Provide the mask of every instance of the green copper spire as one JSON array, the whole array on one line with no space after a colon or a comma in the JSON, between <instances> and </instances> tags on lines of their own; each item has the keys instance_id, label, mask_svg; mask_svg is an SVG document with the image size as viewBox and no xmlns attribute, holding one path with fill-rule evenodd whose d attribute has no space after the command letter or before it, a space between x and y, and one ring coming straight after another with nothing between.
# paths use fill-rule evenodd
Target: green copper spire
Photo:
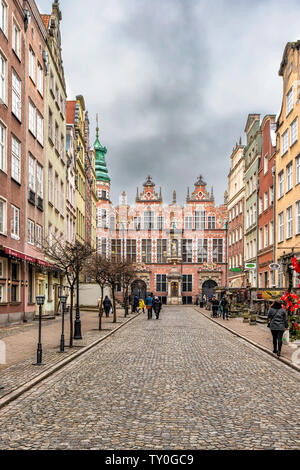
<instances>
[{"instance_id":1,"label":"green copper spire","mask_svg":"<svg viewBox=\"0 0 300 470\"><path fill-rule=\"evenodd\" d=\"M97 123L96 132L96 140L94 144L95 156L95 165L96 177L97 181L103 181L110 182L110 179L108 175L108 172L106 164L105 155L107 152L107 148L102 146L99 140L98 114L97 113L96 119Z\"/></svg>"}]
</instances>

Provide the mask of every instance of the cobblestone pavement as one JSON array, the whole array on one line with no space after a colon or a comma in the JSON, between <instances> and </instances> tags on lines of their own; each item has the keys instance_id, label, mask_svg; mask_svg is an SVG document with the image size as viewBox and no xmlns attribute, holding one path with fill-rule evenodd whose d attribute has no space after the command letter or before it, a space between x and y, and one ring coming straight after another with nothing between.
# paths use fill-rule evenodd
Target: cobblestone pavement
<instances>
[{"instance_id":1,"label":"cobblestone pavement","mask_svg":"<svg viewBox=\"0 0 300 470\"><path fill-rule=\"evenodd\" d=\"M211 322L192 307L163 307L161 320L147 320L145 315L139 316L115 334L0 411L0 449L20 449L298 449L300 444L299 403L299 374L278 361Z\"/></svg>"}]
</instances>

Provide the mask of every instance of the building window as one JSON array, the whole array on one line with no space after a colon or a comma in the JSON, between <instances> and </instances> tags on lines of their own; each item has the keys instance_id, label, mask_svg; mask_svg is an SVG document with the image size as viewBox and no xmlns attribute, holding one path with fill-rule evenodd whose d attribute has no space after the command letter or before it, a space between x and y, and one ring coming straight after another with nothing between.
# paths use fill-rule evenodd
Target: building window
<instances>
[{"instance_id":1,"label":"building window","mask_svg":"<svg viewBox=\"0 0 300 470\"><path fill-rule=\"evenodd\" d=\"M270 222L269 227L269 244L272 245L273 245L273 238L274 240L273 231L274 229L273 222Z\"/></svg>"},{"instance_id":2,"label":"building window","mask_svg":"<svg viewBox=\"0 0 300 470\"><path fill-rule=\"evenodd\" d=\"M132 263L136 263L136 240L134 239L127 239L126 248L126 259Z\"/></svg>"},{"instance_id":3,"label":"building window","mask_svg":"<svg viewBox=\"0 0 300 470\"><path fill-rule=\"evenodd\" d=\"M265 211L268 207L268 192L267 190L264 194L264 209Z\"/></svg>"},{"instance_id":4,"label":"building window","mask_svg":"<svg viewBox=\"0 0 300 470\"><path fill-rule=\"evenodd\" d=\"M41 248L42 244L42 227L40 225L36 224L36 244L37 248Z\"/></svg>"},{"instance_id":5,"label":"building window","mask_svg":"<svg viewBox=\"0 0 300 470\"><path fill-rule=\"evenodd\" d=\"M273 191L273 187L272 185L269 189L269 198L270 206L273 202L273 198L274 196Z\"/></svg>"},{"instance_id":6,"label":"building window","mask_svg":"<svg viewBox=\"0 0 300 470\"><path fill-rule=\"evenodd\" d=\"M291 88L287 94L286 97L286 116L290 113L293 108L293 87L291 87Z\"/></svg>"},{"instance_id":7,"label":"building window","mask_svg":"<svg viewBox=\"0 0 300 470\"><path fill-rule=\"evenodd\" d=\"M284 214L282 211L278 216L278 242L282 242L284 238Z\"/></svg>"},{"instance_id":8,"label":"building window","mask_svg":"<svg viewBox=\"0 0 300 470\"><path fill-rule=\"evenodd\" d=\"M300 159L299 155L296 159L296 184L299 184L300 182Z\"/></svg>"},{"instance_id":9,"label":"building window","mask_svg":"<svg viewBox=\"0 0 300 470\"><path fill-rule=\"evenodd\" d=\"M115 216L111 215L113 216L110 216L110 230L115 230L116 226L116 221Z\"/></svg>"},{"instance_id":10,"label":"building window","mask_svg":"<svg viewBox=\"0 0 300 470\"><path fill-rule=\"evenodd\" d=\"M6 2L3 1L5 0L1 0L0 5L0 27L5 35L7 36L7 12L8 10Z\"/></svg>"},{"instance_id":11,"label":"building window","mask_svg":"<svg viewBox=\"0 0 300 470\"><path fill-rule=\"evenodd\" d=\"M64 188L64 184L61 180L60 189L60 191L61 195L60 193L61 198L60 205L60 212L63 217L64 215L65 199Z\"/></svg>"},{"instance_id":12,"label":"building window","mask_svg":"<svg viewBox=\"0 0 300 470\"><path fill-rule=\"evenodd\" d=\"M43 122L43 118L39 112L37 110L37 139L40 144L43 145L43 128L44 124Z\"/></svg>"},{"instance_id":13,"label":"building window","mask_svg":"<svg viewBox=\"0 0 300 470\"><path fill-rule=\"evenodd\" d=\"M106 209L102 209L101 212L101 227L103 228L107 228L107 213Z\"/></svg>"},{"instance_id":14,"label":"building window","mask_svg":"<svg viewBox=\"0 0 300 470\"><path fill-rule=\"evenodd\" d=\"M167 261L167 239L157 239L157 263L166 263Z\"/></svg>"},{"instance_id":15,"label":"building window","mask_svg":"<svg viewBox=\"0 0 300 470\"><path fill-rule=\"evenodd\" d=\"M142 239L142 262L147 263L151 263L152 261L152 240L150 239Z\"/></svg>"},{"instance_id":16,"label":"building window","mask_svg":"<svg viewBox=\"0 0 300 470\"><path fill-rule=\"evenodd\" d=\"M20 43L20 38L21 32L20 34L20 29L14 20L13 21L12 42L12 47L17 56L20 57L21 53L20 52L20 47L21 41Z\"/></svg>"},{"instance_id":17,"label":"building window","mask_svg":"<svg viewBox=\"0 0 300 470\"><path fill-rule=\"evenodd\" d=\"M185 216L184 222L184 226L185 230L192 230L193 226L193 220L192 216Z\"/></svg>"},{"instance_id":18,"label":"building window","mask_svg":"<svg viewBox=\"0 0 300 470\"><path fill-rule=\"evenodd\" d=\"M59 178L57 173L55 173L54 188L54 204L56 209L58 210L58 205L59 193L58 195L59 187Z\"/></svg>"},{"instance_id":19,"label":"building window","mask_svg":"<svg viewBox=\"0 0 300 470\"><path fill-rule=\"evenodd\" d=\"M216 219L215 215L211 215L213 216L208 216L208 229L215 229L216 227ZM236 216L237 214L237 205L236 207Z\"/></svg>"},{"instance_id":20,"label":"building window","mask_svg":"<svg viewBox=\"0 0 300 470\"><path fill-rule=\"evenodd\" d=\"M33 156L29 154L28 167L28 182L29 190L35 192L35 160Z\"/></svg>"},{"instance_id":21,"label":"building window","mask_svg":"<svg viewBox=\"0 0 300 470\"><path fill-rule=\"evenodd\" d=\"M48 136L51 140L53 143L53 114L51 110L49 108L49 113L48 130Z\"/></svg>"},{"instance_id":22,"label":"building window","mask_svg":"<svg viewBox=\"0 0 300 470\"><path fill-rule=\"evenodd\" d=\"M287 192L292 189L293 185L293 169L292 162L286 167L287 183Z\"/></svg>"},{"instance_id":23,"label":"building window","mask_svg":"<svg viewBox=\"0 0 300 470\"><path fill-rule=\"evenodd\" d=\"M41 95L43 96L43 69L39 62L38 61L37 70L37 88Z\"/></svg>"},{"instance_id":24,"label":"building window","mask_svg":"<svg viewBox=\"0 0 300 470\"><path fill-rule=\"evenodd\" d=\"M182 239L182 262L186 262L190 263L192 262L192 258L193 252L192 253L193 245L193 240L191 239Z\"/></svg>"},{"instance_id":25,"label":"building window","mask_svg":"<svg viewBox=\"0 0 300 470\"><path fill-rule=\"evenodd\" d=\"M279 173L278 178L278 199L282 197L284 193L284 174L283 170Z\"/></svg>"},{"instance_id":26,"label":"building window","mask_svg":"<svg viewBox=\"0 0 300 470\"><path fill-rule=\"evenodd\" d=\"M264 156L264 175L267 174L268 170L268 154Z\"/></svg>"},{"instance_id":27,"label":"building window","mask_svg":"<svg viewBox=\"0 0 300 470\"><path fill-rule=\"evenodd\" d=\"M20 183L21 173L21 165L20 161L21 155L20 156L21 145L19 141L13 136L12 137L12 162L11 175L13 179Z\"/></svg>"},{"instance_id":28,"label":"building window","mask_svg":"<svg viewBox=\"0 0 300 470\"><path fill-rule=\"evenodd\" d=\"M11 205L12 216L11 221L11 234L12 238L19 239L20 237L20 209L16 207L13 205Z\"/></svg>"},{"instance_id":29,"label":"building window","mask_svg":"<svg viewBox=\"0 0 300 470\"><path fill-rule=\"evenodd\" d=\"M58 153L59 153L59 127L56 121L55 124L55 148Z\"/></svg>"},{"instance_id":30,"label":"building window","mask_svg":"<svg viewBox=\"0 0 300 470\"><path fill-rule=\"evenodd\" d=\"M291 131L290 136L291 134L290 140L291 138L291 143L289 144L293 145L298 139L298 118L296 117L292 123L290 127L291 127Z\"/></svg>"},{"instance_id":31,"label":"building window","mask_svg":"<svg viewBox=\"0 0 300 470\"><path fill-rule=\"evenodd\" d=\"M21 101L21 81L13 69L12 74L12 111L15 116L20 120L21 120L21 112L22 108Z\"/></svg>"},{"instance_id":32,"label":"building window","mask_svg":"<svg viewBox=\"0 0 300 470\"><path fill-rule=\"evenodd\" d=\"M198 239L197 244L197 262L199 263L203 263L208 261L208 240L206 239Z\"/></svg>"},{"instance_id":33,"label":"building window","mask_svg":"<svg viewBox=\"0 0 300 470\"><path fill-rule=\"evenodd\" d=\"M147 230L154 229L154 213L151 211L145 211L144 214L144 230Z\"/></svg>"},{"instance_id":34,"label":"building window","mask_svg":"<svg viewBox=\"0 0 300 470\"><path fill-rule=\"evenodd\" d=\"M35 84L35 55L31 47L29 49L29 75L30 77L33 81Z\"/></svg>"},{"instance_id":35,"label":"building window","mask_svg":"<svg viewBox=\"0 0 300 470\"><path fill-rule=\"evenodd\" d=\"M139 216L135 216L134 219L134 230L139 231L141 228L141 217Z\"/></svg>"},{"instance_id":36,"label":"building window","mask_svg":"<svg viewBox=\"0 0 300 470\"><path fill-rule=\"evenodd\" d=\"M36 108L30 100L29 103L29 129L35 137L36 133Z\"/></svg>"},{"instance_id":37,"label":"building window","mask_svg":"<svg viewBox=\"0 0 300 470\"><path fill-rule=\"evenodd\" d=\"M264 236L264 245L265 249L267 246L268 248L269 240L268 225L265 225Z\"/></svg>"},{"instance_id":38,"label":"building window","mask_svg":"<svg viewBox=\"0 0 300 470\"><path fill-rule=\"evenodd\" d=\"M53 168L50 164L48 170L48 199L51 204L53 204Z\"/></svg>"},{"instance_id":39,"label":"building window","mask_svg":"<svg viewBox=\"0 0 300 470\"><path fill-rule=\"evenodd\" d=\"M157 219L157 229L159 230L163 230L164 226L164 218L162 216L158 216Z\"/></svg>"},{"instance_id":40,"label":"building window","mask_svg":"<svg viewBox=\"0 0 300 470\"><path fill-rule=\"evenodd\" d=\"M296 234L300 234L300 201L297 201L296 204L296 211L295 218L296 218L295 222L295 226Z\"/></svg>"},{"instance_id":41,"label":"building window","mask_svg":"<svg viewBox=\"0 0 300 470\"><path fill-rule=\"evenodd\" d=\"M121 254L122 240L120 239L112 239L111 242L111 257L112 261L119 262L121 261Z\"/></svg>"},{"instance_id":42,"label":"building window","mask_svg":"<svg viewBox=\"0 0 300 470\"><path fill-rule=\"evenodd\" d=\"M182 291L185 292L192 292L193 288L193 281L192 274L184 274L182 277Z\"/></svg>"},{"instance_id":43,"label":"building window","mask_svg":"<svg viewBox=\"0 0 300 470\"><path fill-rule=\"evenodd\" d=\"M292 206L291 206L287 208L286 213L287 218L286 223L286 238L288 238L292 237L293 233L293 217Z\"/></svg>"},{"instance_id":44,"label":"building window","mask_svg":"<svg viewBox=\"0 0 300 470\"><path fill-rule=\"evenodd\" d=\"M157 274L156 277L156 291L159 292L166 292L167 290L167 278L166 274Z\"/></svg>"},{"instance_id":45,"label":"building window","mask_svg":"<svg viewBox=\"0 0 300 470\"><path fill-rule=\"evenodd\" d=\"M223 239L213 239L213 262L220 263L224 262L223 261Z\"/></svg>"},{"instance_id":46,"label":"building window","mask_svg":"<svg viewBox=\"0 0 300 470\"><path fill-rule=\"evenodd\" d=\"M1 198L0 199L0 233L6 235L7 233L7 204L5 200Z\"/></svg>"},{"instance_id":47,"label":"building window","mask_svg":"<svg viewBox=\"0 0 300 470\"><path fill-rule=\"evenodd\" d=\"M28 220L28 243L34 245L34 231L35 225L33 221L29 219Z\"/></svg>"},{"instance_id":48,"label":"building window","mask_svg":"<svg viewBox=\"0 0 300 470\"><path fill-rule=\"evenodd\" d=\"M281 144L282 148L281 151L281 155L283 155L287 152L289 147L288 138L288 128L282 135L281 140Z\"/></svg>"},{"instance_id":49,"label":"building window","mask_svg":"<svg viewBox=\"0 0 300 470\"><path fill-rule=\"evenodd\" d=\"M61 135L61 145L60 152L62 161L64 161L65 150L64 137L65 136Z\"/></svg>"},{"instance_id":50,"label":"building window","mask_svg":"<svg viewBox=\"0 0 300 470\"><path fill-rule=\"evenodd\" d=\"M103 258L106 258L107 256L107 240L106 238L102 238L101 245L101 254Z\"/></svg>"},{"instance_id":51,"label":"building window","mask_svg":"<svg viewBox=\"0 0 300 470\"><path fill-rule=\"evenodd\" d=\"M7 61L4 56L0 53L0 98L4 104L5 102L6 104L7 90Z\"/></svg>"},{"instance_id":52,"label":"building window","mask_svg":"<svg viewBox=\"0 0 300 470\"><path fill-rule=\"evenodd\" d=\"M263 201L261 196L259 199L259 214L261 214L263 210Z\"/></svg>"},{"instance_id":53,"label":"building window","mask_svg":"<svg viewBox=\"0 0 300 470\"><path fill-rule=\"evenodd\" d=\"M7 129L0 121L0 170L6 172L7 166Z\"/></svg>"},{"instance_id":54,"label":"building window","mask_svg":"<svg viewBox=\"0 0 300 470\"><path fill-rule=\"evenodd\" d=\"M204 230L206 225L206 212L204 211L195 211L195 229Z\"/></svg>"},{"instance_id":55,"label":"building window","mask_svg":"<svg viewBox=\"0 0 300 470\"><path fill-rule=\"evenodd\" d=\"M262 248L262 244L263 232L261 227L259 230L259 250L263 249Z\"/></svg>"}]
</instances>

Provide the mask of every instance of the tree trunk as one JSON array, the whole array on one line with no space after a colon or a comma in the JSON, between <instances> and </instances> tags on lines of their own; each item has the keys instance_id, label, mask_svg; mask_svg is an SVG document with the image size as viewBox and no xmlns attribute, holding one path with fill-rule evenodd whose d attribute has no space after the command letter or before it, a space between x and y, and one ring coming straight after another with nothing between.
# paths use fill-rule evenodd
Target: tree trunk
<instances>
[{"instance_id":1,"label":"tree trunk","mask_svg":"<svg viewBox=\"0 0 300 470\"><path fill-rule=\"evenodd\" d=\"M113 323L116 323L117 321L116 310L115 293L115 286L113 283L112 287L112 291L113 307Z\"/></svg>"},{"instance_id":2,"label":"tree trunk","mask_svg":"<svg viewBox=\"0 0 300 470\"><path fill-rule=\"evenodd\" d=\"M70 302L70 332L69 347L71 348L73 345L73 298L74 286L72 285L70 289L70 293L71 297Z\"/></svg>"},{"instance_id":3,"label":"tree trunk","mask_svg":"<svg viewBox=\"0 0 300 470\"><path fill-rule=\"evenodd\" d=\"M102 285L100 285L101 291L101 299L99 309L99 330L103 329L102 328L102 323L103 307L103 293L104 289Z\"/></svg>"}]
</instances>

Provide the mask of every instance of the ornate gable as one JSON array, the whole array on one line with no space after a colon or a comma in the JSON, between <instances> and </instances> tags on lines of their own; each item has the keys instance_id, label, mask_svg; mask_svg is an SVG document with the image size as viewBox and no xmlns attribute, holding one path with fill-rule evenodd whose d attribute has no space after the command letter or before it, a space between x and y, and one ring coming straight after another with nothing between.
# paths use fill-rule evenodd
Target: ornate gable
<instances>
[{"instance_id":1,"label":"ornate gable","mask_svg":"<svg viewBox=\"0 0 300 470\"><path fill-rule=\"evenodd\" d=\"M206 189L206 183L203 179L202 175L200 175L195 183L195 188L191 195L191 197L190 198L188 193L187 202L196 202L203 201L203 202L212 200L212 198L210 198L209 194Z\"/></svg>"},{"instance_id":2,"label":"ornate gable","mask_svg":"<svg viewBox=\"0 0 300 470\"><path fill-rule=\"evenodd\" d=\"M136 202L162 202L162 200L161 187L159 194L155 191L155 184L152 180L151 176L148 176L146 180L143 185L144 189L140 194L138 188L137 189Z\"/></svg>"},{"instance_id":3,"label":"ornate gable","mask_svg":"<svg viewBox=\"0 0 300 470\"><path fill-rule=\"evenodd\" d=\"M54 1L52 5L52 11L51 15L43 15L44 19L43 18L44 23L47 28L48 32L47 37L47 44L58 73L61 79L65 91L66 90L66 86L65 82L62 55L60 24L62 17L61 11L59 7L59 1Z\"/></svg>"}]
</instances>

